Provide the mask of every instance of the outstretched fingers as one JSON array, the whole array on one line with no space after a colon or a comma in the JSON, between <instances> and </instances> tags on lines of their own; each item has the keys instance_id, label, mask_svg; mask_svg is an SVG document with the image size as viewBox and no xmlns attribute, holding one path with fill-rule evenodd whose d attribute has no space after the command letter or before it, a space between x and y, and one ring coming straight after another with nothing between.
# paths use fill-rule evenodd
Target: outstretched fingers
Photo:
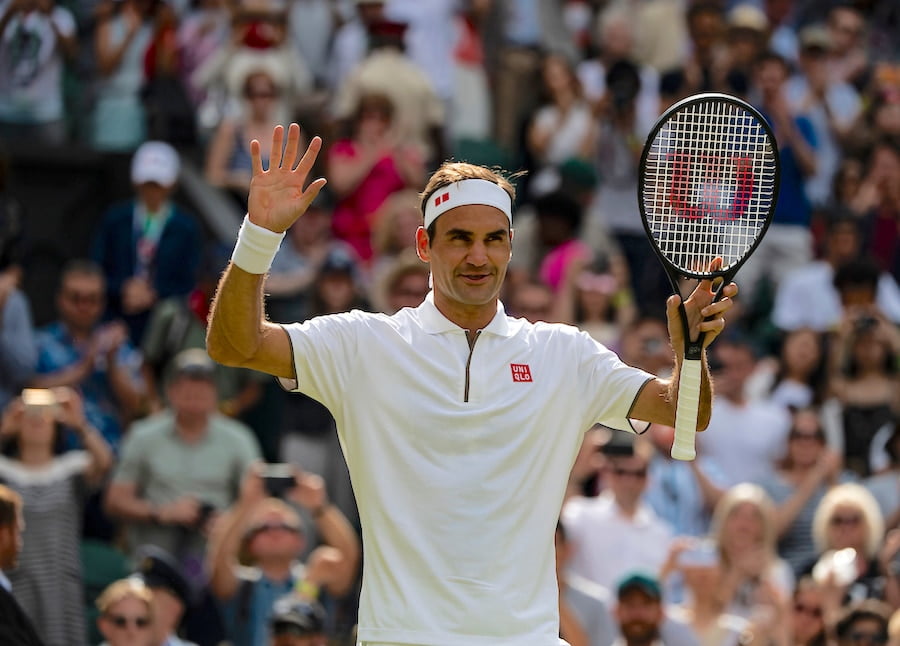
<instances>
[{"instance_id":1,"label":"outstretched fingers","mask_svg":"<svg viewBox=\"0 0 900 646\"><path fill-rule=\"evenodd\" d=\"M300 126L296 123L290 123L288 131L287 143L283 152L282 161L279 165L291 170L299 150L300 132Z\"/></svg>"},{"instance_id":2,"label":"outstretched fingers","mask_svg":"<svg viewBox=\"0 0 900 646\"><path fill-rule=\"evenodd\" d=\"M322 140L319 136L315 136L310 142L303 156L298 163L295 170L299 173L304 175L308 174L315 162L322 146Z\"/></svg>"},{"instance_id":3,"label":"outstretched fingers","mask_svg":"<svg viewBox=\"0 0 900 646\"><path fill-rule=\"evenodd\" d=\"M257 139L253 139L250 143L251 164L252 178L263 173L263 171L261 156L261 148L260 143Z\"/></svg>"},{"instance_id":4,"label":"outstretched fingers","mask_svg":"<svg viewBox=\"0 0 900 646\"><path fill-rule=\"evenodd\" d=\"M284 157L284 150L283 146L284 136L284 128L282 125L278 125L273 129L272 144L270 155L269 169L281 168Z\"/></svg>"}]
</instances>

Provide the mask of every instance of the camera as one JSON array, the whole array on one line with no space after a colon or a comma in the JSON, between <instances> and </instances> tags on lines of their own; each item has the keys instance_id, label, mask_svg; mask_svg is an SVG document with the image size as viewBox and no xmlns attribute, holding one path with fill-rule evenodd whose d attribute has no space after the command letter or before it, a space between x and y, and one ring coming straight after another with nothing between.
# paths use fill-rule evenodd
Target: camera
<instances>
[{"instance_id":1,"label":"camera","mask_svg":"<svg viewBox=\"0 0 900 646\"><path fill-rule=\"evenodd\" d=\"M266 464L263 468L261 475L266 490L269 495L273 497L281 497L288 491L296 486L296 472L293 464L281 463L275 464Z\"/></svg>"}]
</instances>

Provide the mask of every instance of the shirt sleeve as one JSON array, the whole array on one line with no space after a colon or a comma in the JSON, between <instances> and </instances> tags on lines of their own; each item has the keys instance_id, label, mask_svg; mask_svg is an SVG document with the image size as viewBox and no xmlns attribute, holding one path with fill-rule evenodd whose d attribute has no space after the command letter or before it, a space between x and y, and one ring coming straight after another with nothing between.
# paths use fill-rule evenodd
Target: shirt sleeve
<instances>
[{"instance_id":1,"label":"shirt sleeve","mask_svg":"<svg viewBox=\"0 0 900 646\"><path fill-rule=\"evenodd\" d=\"M37 361L37 351L31 317L27 301L22 293L15 289L9 296L2 310L2 326L0 326L0 362L7 374L6 379L11 382L18 384L24 383L34 372Z\"/></svg>"},{"instance_id":2,"label":"shirt sleeve","mask_svg":"<svg viewBox=\"0 0 900 646\"><path fill-rule=\"evenodd\" d=\"M142 457L144 453L142 437L139 431L132 429L127 435L122 445L121 458L115 470L113 478L113 482L118 483L123 483L136 484L140 483L144 465Z\"/></svg>"},{"instance_id":3,"label":"shirt sleeve","mask_svg":"<svg viewBox=\"0 0 900 646\"><path fill-rule=\"evenodd\" d=\"M332 411L338 410L345 391L348 376L353 369L354 361L361 355L358 351L358 340L360 328L366 324L366 316L374 316L357 310L346 313L316 317L305 322L283 325L291 342L296 379L278 379L283 388L292 392L301 392L320 402Z\"/></svg>"}]
</instances>

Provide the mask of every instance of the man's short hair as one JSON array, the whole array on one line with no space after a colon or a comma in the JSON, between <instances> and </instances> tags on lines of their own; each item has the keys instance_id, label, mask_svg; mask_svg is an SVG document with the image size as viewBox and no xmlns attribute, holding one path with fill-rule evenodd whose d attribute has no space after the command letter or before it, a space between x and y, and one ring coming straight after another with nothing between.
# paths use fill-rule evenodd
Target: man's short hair
<instances>
[{"instance_id":1,"label":"man's short hair","mask_svg":"<svg viewBox=\"0 0 900 646\"><path fill-rule=\"evenodd\" d=\"M499 171L487 167L465 162L446 161L432 174L420 196L420 210L424 218L425 209L429 199L434 192L446 186L467 179L480 179L496 183L510 195L511 202L515 205L515 189L511 182ZM427 230L429 240L433 239L435 231L435 225L433 221Z\"/></svg>"},{"instance_id":2,"label":"man's short hair","mask_svg":"<svg viewBox=\"0 0 900 646\"><path fill-rule=\"evenodd\" d=\"M860 258L848 262L838 267L835 271L833 283L838 292L850 287L871 287L874 291L877 287L880 275L880 270L877 264L873 260L866 258Z\"/></svg>"},{"instance_id":3,"label":"man's short hair","mask_svg":"<svg viewBox=\"0 0 900 646\"><path fill-rule=\"evenodd\" d=\"M64 283L70 276L85 276L96 277L105 284L105 274L101 266L93 260L82 258L77 258L67 262L63 267L60 273L60 284Z\"/></svg>"},{"instance_id":4,"label":"man's short hair","mask_svg":"<svg viewBox=\"0 0 900 646\"><path fill-rule=\"evenodd\" d=\"M0 485L0 527L8 527L17 525L20 512L23 504L21 496L16 492L10 488L4 485Z\"/></svg>"},{"instance_id":5,"label":"man's short hair","mask_svg":"<svg viewBox=\"0 0 900 646\"><path fill-rule=\"evenodd\" d=\"M842 615L835 625L835 631L839 639L847 636L848 632L857 621L866 620L872 620L880 623L886 637L887 636L889 620L891 615L891 610L886 604L876 599L866 599L849 606L845 608Z\"/></svg>"}]
</instances>

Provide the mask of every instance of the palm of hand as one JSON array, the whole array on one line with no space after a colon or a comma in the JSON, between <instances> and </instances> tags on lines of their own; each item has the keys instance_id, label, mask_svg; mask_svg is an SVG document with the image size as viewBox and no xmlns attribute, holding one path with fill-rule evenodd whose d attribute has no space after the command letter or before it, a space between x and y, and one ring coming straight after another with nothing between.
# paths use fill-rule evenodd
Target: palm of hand
<instances>
[{"instance_id":1,"label":"palm of hand","mask_svg":"<svg viewBox=\"0 0 900 646\"><path fill-rule=\"evenodd\" d=\"M260 143L256 140L251 141L252 176L248 201L248 216L254 224L278 233L284 232L302 215L326 182L321 178L314 181L304 190L308 175L321 148L322 140L315 136L295 168L294 163L299 153L300 127L293 122L289 127L287 144L283 146L284 130L282 126L275 126L271 147L272 153L269 170L263 170L260 151ZM282 151L279 156L275 151Z\"/></svg>"}]
</instances>

